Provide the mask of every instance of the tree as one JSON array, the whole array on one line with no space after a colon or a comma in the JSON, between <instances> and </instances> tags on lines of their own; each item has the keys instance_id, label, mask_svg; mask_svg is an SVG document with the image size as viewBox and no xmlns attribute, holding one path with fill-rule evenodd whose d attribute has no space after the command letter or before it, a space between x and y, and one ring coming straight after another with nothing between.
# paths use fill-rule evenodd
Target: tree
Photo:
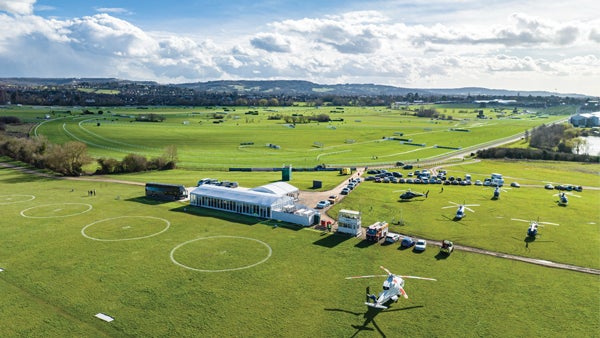
<instances>
[{"instance_id":1,"label":"tree","mask_svg":"<svg viewBox=\"0 0 600 338\"><path fill-rule=\"evenodd\" d=\"M83 142L72 141L61 145L55 144L50 144L44 158L44 162L48 168L61 174L72 176L79 176L83 171L83 166L87 164L91 163L92 159L87 154L87 147Z\"/></svg>"},{"instance_id":2,"label":"tree","mask_svg":"<svg viewBox=\"0 0 600 338\"><path fill-rule=\"evenodd\" d=\"M178 161L178 155L177 146L175 145L170 145L165 148L163 156L165 158L167 162L167 166L172 167L170 168L175 168Z\"/></svg>"},{"instance_id":3,"label":"tree","mask_svg":"<svg viewBox=\"0 0 600 338\"><path fill-rule=\"evenodd\" d=\"M147 159L143 156L135 154L127 154L123 159L121 163L123 173L124 172L139 172L147 170Z\"/></svg>"}]
</instances>

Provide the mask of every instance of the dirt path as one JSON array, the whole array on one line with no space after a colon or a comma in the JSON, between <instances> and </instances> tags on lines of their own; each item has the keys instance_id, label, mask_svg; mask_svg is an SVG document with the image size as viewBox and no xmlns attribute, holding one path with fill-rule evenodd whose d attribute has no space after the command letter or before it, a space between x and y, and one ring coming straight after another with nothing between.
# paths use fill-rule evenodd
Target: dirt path
<instances>
[{"instance_id":1,"label":"dirt path","mask_svg":"<svg viewBox=\"0 0 600 338\"><path fill-rule=\"evenodd\" d=\"M454 245L455 250L470 252L519 261L549 267L569 270L591 274L600 275L600 270L596 269L549 261L540 259L525 257L465 246L459 245ZM338 194L344 186L348 183L347 179L358 177L362 177L364 173L364 168L359 168L356 172L349 176L335 188L331 190L318 192L300 191L300 203L304 204L309 207L313 207L318 201L326 199L333 194L338 195L340 201L346 196ZM144 183L129 181L104 178L90 177L61 177L45 173L11 164L0 162L0 167L10 169L17 170L26 173L49 178L71 180L90 181L116 183L143 186ZM325 209L321 214L321 218L330 221L335 224L335 220L328 216ZM427 239L430 245L441 246L441 241Z\"/></svg>"}]
</instances>

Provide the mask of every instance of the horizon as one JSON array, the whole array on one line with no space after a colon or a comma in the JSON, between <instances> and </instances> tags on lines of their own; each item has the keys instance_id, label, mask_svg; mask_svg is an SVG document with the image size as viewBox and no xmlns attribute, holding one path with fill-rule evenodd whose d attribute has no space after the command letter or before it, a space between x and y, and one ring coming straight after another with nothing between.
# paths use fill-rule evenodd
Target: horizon
<instances>
[{"instance_id":1,"label":"horizon","mask_svg":"<svg viewBox=\"0 0 600 338\"><path fill-rule=\"evenodd\" d=\"M569 3L549 3L539 0L489 2L468 0L457 3L445 0L421 1L385 0L364 2L356 0L319 2L308 0L299 5L289 1L262 0L250 3L238 0L225 2L183 0L167 6L156 1L123 4L117 1L90 1L83 4L71 0L0 0L0 25L6 27L0 35L0 78L106 78L174 84L225 80L238 81L308 81L318 84L373 84L416 89L442 89L475 87L511 91L542 91L565 94L600 96L600 19L594 14L600 12L600 5L590 0L580 0Z\"/></svg>"}]
</instances>

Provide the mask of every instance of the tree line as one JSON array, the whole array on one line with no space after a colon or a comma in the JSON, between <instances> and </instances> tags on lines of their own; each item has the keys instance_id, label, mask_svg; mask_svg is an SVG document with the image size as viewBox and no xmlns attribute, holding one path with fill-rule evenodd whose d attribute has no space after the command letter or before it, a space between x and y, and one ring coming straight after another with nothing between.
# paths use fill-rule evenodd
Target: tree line
<instances>
[{"instance_id":1,"label":"tree line","mask_svg":"<svg viewBox=\"0 0 600 338\"><path fill-rule=\"evenodd\" d=\"M520 159L543 160L565 161L586 162L596 163L600 162L600 156L596 156L585 154L579 154L585 144L585 140L579 137L587 134L585 129L575 128L567 124L552 124L550 125L543 125L533 128L532 131L526 131L524 136L525 140L529 142L529 148L490 148L477 151L477 157L482 158L501 158Z\"/></svg>"},{"instance_id":2,"label":"tree line","mask_svg":"<svg viewBox=\"0 0 600 338\"><path fill-rule=\"evenodd\" d=\"M31 165L36 168L49 170L67 176L79 176L84 173L84 167L94 162L87 152L87 145L77 141L72 141L61 144L50 143L44 136L26 138L9 136L5 134L0 134L0 154ZM121 160L102 158L96 160L100 167L96 170L95 174L107 174L137 172L152 170L166 170L176 168L177 156L177 147L172 145L165 148L164 155L149 159L141 155L135 154L128 154Z\"/></svg>"}]
</instances>

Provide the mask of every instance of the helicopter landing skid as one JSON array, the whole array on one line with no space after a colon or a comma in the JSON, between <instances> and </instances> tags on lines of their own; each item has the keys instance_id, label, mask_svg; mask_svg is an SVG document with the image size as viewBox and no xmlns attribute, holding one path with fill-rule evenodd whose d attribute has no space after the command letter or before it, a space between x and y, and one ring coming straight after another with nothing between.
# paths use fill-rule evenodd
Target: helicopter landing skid
<instances>
[{"instance_id":1,"label":"helicopter landing skid","mask_svg":"<svg viewBox=\"0 0 600 338\"><path fill-rule=\"evenodd\" d=\"M365 302L365 306L366 305L370 307L381 309L387 309L387 307L379 304L369 302Z\"/></svg>"}]
</instances>

